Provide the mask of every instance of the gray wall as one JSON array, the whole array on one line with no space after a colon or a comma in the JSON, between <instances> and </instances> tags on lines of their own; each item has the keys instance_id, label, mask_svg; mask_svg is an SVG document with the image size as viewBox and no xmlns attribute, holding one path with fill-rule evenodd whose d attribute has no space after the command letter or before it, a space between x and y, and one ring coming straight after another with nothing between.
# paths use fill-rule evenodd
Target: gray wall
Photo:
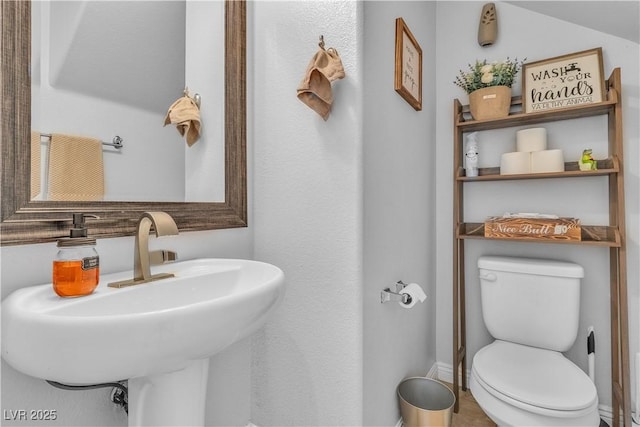
<instances>
[{"instance_id":1,"label":"gray wall","mask_svg":"<svg viewBox=\"0 0 640 427\"><path fill-rule=\"evenodd\" d=\"M405 377L426 375L436 360L436 332L435 235L435 140L435 83L433 78L436 71L435 2L364 2L364 129L363 152L364 184L363 237L364 281L363 309L364 313L364 353L363 357L364 383L364 425L394 425L400 417L395 392L397 384ZM423 79L423 111L416 111L394 90L395 22L401 16L422 49ZM419 283L428 295L428 299L410 309L403 309L396 303L380 304L380 291L398 281Z\"/></svg>"}]
</instances>

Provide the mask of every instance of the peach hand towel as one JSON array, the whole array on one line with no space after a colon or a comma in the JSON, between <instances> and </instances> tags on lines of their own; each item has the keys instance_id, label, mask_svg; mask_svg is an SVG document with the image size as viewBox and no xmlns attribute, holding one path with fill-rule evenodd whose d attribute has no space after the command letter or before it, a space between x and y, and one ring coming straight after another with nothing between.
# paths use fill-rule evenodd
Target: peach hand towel
<instances>
[{"instance_id":1,"label":"peach hand towel","mask_svg":"<svg viewBox=\"0 0 640 427\"><path fill-rule=\"evenodd\" d=\"M345 73L342 63L337 51L331 47L327 50L320 48L309 63L304 77L297 90L297 97L315 111L326 121L329 115L333 101L331 82L335 80L345 78Z\"/></svg>"},{"instance_id":2,"label":"peach hand towel","mask_svg":"<svg viewBox=\"0 0 640 427\"><path fill-rule=\"evenodd\" d=\"M50 143L48 186L48 200L71 201L88 201L103 200L104 194L104 170L102 148L102 144L100 140L94 138L59 134L52 134Z\"/></svg>"},{"instance_id":3,"label":"peach hand towel","mask_svg":"<svg viewBox=\"0 0 640 427\"><path fill-rule=\"evenodd\" d=\"M181 136L186 136L186 141L188 146L192 146L198 139L200 135L201 126L200 115L200 111L194 100L188 96L183 96L174 102L170 107L165 118L164 127L168 124L175 124L177 129Z\"/></svg>"},{"instance_id":4,"label":"peach hand towel","mask_svg":"<svg viewBox=\"0 0 640 427\"><path fill-rule=\"evenodd\" d=\"M41 133L36 131L31 131L31 157L30 174L31 172L30 181L30 199L33 200L40 194L41 190Z\"/></svg>"}]
</instances>

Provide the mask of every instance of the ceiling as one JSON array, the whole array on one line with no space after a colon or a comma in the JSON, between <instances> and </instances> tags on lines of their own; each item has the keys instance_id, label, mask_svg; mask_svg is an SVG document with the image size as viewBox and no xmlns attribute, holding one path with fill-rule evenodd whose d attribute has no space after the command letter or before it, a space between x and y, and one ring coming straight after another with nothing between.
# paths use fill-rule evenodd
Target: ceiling
<instances>
[{"instance_id":1,"label":"ceiling","mask_svg":"<svg viewBox=\"0 0 640 427\"><path fill-rule=\"evenodd\" d=\"M640 0L614 1L573 1L569 0L557 1L516 0L505 2L523 8L556 18L629 40L640 44Z\"/></svg>"}]
</instances>

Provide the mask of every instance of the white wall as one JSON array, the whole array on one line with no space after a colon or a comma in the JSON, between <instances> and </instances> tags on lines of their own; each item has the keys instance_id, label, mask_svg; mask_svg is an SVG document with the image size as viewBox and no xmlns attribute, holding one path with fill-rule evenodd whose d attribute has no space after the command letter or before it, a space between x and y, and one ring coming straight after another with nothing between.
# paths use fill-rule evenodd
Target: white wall
<instances>
[{"instance_id":1,"label":"white wall","mask_svg":"<svg viewBox=\"0 0 640 427\"><path fill-rule=\"evenodd\" d=\"M91 96L100 99L108 99L117 103L162 114L166 112L167 103L171 102L182 89L184 77L185 21L185 2L100 2L83 0L71 2L52 2L41 5L43 10L51 11L42 17L47 20L42 42L49 54L45 65L49 81L53 87Z\"/></svg>"},{"instance_id":2,"label":"white wall","mask_svg":"<svg viewBox=\"0 0 640 427\"><path fill-rule=\"evenodd\" d=\"M285 272L287 288L283 303L254 342L252 381L252 422L257 425L362 425L362 419L362 42L362 4L347 0L330 1L253 2L254 20L255 165L254 170L255 258L279 265ZM324 35L326 46L338 49L347 77L333 84L334 105L327 122L296 98L296 90L310 60L317 50L319 35Z\"/></svg>"},{"instance_id":3,"label":"white wall","mask_svg":"<svg viewBox=\"0 0 640 427\"><path fill-rule=\"evenodd\" d=\"M426 375L436 360L436 299L434 246L436 221L433 202L435 198L435 89L434 77L436 72L435 2L364 2L364 135L363 147L364 181L364 224L363 245L364 267L364 352L363 359L364 425L394 425L400 418L395 390L404 377ZM423 111L415 111L394 89L395 23L396 17L402 17L422 49L423 79ZM380 304L380 291L399 281L419 283L428 295L426 302L407 310L394 303Z\"/></svg>"},{"instance_id":4,"label":"white wall","mask_svg":"<svg viewBox=\"0 0 640 427\"><path fill-rule=\"evenodd\" d=\"M438 360L450 365L452 358L451 282L452 244L452 183L450 178L452 163L452 100L457 97L464 103L468 102L467 95L451 83L460 68L476 59L501 60L509 56L532 61L603 46L605 77L609 76L614 67L621 67L623 84L625 170L630 309L630 337L632 354L638 350L638 286L639 234L638 223L639 201L639 128L638 44L503 3L497 4L499 31L497 43L487 48L480 48L476 42L478 19L482 6L480 2L437 2L437 81L441 82L437 90L437 177L447 177L437 181L437 195L436 216L438 220L437 253L438 312L437 353ZM601 404L611 406L609 329L608 249L538 244L527 245L468 240L465 247L467 254L467 336L469 364L477 349L491 341L484 327L479 306L479 290L475 262L480 254L506 254L564 259L584 265L586 273L583 285L580 329L578 339L567 355L583 369L587 369L585 343L587 326L594 325L596 332L596 382ZM533 182L497 183L482 185L467 184L465 192L473 202L464 206L468 221L482 221L486 216L511 212L549 212L580 217L586 225L607 223L607 182L604 177L586 180L560 180ZM592 146L597 153L605 153L607 141L606 118L591 118L547 124L550 148L565 148L565 160L576 159L582 149ZM512 150L515 129L497 132L485 132L480 135L480 151L481 163L494 166L499 164L499 153ZM514 95L520 94L520 80L514 85Z\"/></svg>"}]
</instances>

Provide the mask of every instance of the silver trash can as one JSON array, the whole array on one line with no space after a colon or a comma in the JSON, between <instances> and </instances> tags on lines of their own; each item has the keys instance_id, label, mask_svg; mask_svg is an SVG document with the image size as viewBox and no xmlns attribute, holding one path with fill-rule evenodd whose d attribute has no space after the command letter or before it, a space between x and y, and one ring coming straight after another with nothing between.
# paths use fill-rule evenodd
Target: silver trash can
<instances>
[{"instance_id":1,"label":"silver trash can","mask_svg":"<svg viewBox=\"0 0 640 427\"><path fill-rule=\"evenodd\" d=\"M444 384L436 380L422 377L412 377L404 380L399 384L397 390L404 427L450 427L452 424L452 414L455 401L455 397L452 391Z\"/></svg>"}]
</instances>

